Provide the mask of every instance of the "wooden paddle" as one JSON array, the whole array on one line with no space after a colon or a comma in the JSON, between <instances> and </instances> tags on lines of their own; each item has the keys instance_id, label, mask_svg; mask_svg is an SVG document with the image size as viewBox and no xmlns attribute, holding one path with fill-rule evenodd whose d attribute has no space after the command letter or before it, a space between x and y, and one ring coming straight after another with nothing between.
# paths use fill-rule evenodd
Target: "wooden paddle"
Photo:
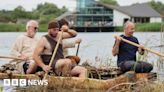
<instances>
[{"instance_id":1,"label":"wooden paddle","mask_svg":"<svg viewBox=\"0 0 164 92\"><path fill-rule=\"evenodd\" d=\"M51 58L49 65L50 68L54 60L55 55L56 57L57 50L59 46L61 40L62 40L63 31L62 29L61 34L56 45L54 49L54 51ZM48 72L46 72L44 76L43 80L45 80L48 74Z\"/></svg>"},{"instance_id":2,"label":"wooden paddle","mask_svg":"<svg viewBox=\"0 0 164 92\"><path fill-rule=\"evenodd\" d=\"M164 57L164 54L158 52L150 49L151 48L147 48L135 43L125 39L121 37L122 41L123 41L132 45L143 49L150 52L162 57ZM116 39L116 36L115 37Z\"/></svg>"},{"instance_id":3,"label":"wooden paddle","mask_svg":"<svg viewBox=\"0 0 164 92\"><path fill-rule=\"evenodd\" d=\"M76 52L76 56L78 56L79 46L80 48L80 43L78 43L77 51Z\"/></svg>"},{"instance_id":4,"label":"wooden paddle","mask_svg":"<svg viewBox=\"0 0 164 92\"><path fill-rule=\"evenodd\" d=\"M15 57L7 56L0 56L0 58L11 59L19 60L23 60L23 59Z\"/></svg>"}]
</instances>

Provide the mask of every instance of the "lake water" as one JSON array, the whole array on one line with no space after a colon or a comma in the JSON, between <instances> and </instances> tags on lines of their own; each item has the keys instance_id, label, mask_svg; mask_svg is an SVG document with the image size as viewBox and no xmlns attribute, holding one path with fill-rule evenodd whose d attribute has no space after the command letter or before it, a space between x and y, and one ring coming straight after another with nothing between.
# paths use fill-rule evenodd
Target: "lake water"
<instances>
[{"instance_id":1,"label":"lake water","mask_svg":"<svg viewBox=\"0 0 164 92\"><path fill-rule=\"evenodd\" d=\"M77 37L82 39L82 44L81 42L79 52L78 54L81 58L81 62L80 64L86 61L90 64L97 67L105 66L109 65L112 66L116 66L116 57L113 57L111 51L115 40L114 37L115 35L119 35L123 33L121 32L112 32L110 33L79 33ZM160 39L161 33L159 32L137 32L133 35L137 37L140 42L141 43L146 45L146 47L151 48L154 50L160 51L160 48L156 48L160 45L161 37ZM23 34L22 32L1 32L0 35L0 56L10 56L10 50L15 40L18 35ZM147 61L153 64L156 66L153 71L157 72L158 70L158 78L163 79L162 77L163 77L164 73L163 74L163 69L159 69L157 62L157 59L159 59L159 57L153 54L148 54ZM69 54L71 55L75 55L77 48L78 47L69 49ZM7 59L0 59L0 65L6 63ZM39 33L36 35L41 36L47 33ZM5 90L5 92L7 92L6 90L11 90L7 88L3 90ZM159 65L161 65L160 63ZM160 76L161 74L162 76ZM1 80L0 82L2 82Z\"/></svg>"},{"instance_id":2,"label":"lake water","mask_svg":"<svg viewBox=\"0 0 164 92\"><path fill-rule=\"evenodd\" d=\"M102 61L100 62L102 65L105 61L106 64L109 60L112 66L116 66L116 57L113 57L111 51L115 40L114 37L115 35L119 35L123 33L121 32L112 32L110 33L79 33L77 37L82 39L82 41L80 45L79 53L78 54L81 58L81 63L87 61L91 64L96 65L100 65L98 64L94 64L97 63L99 62L95 62L96 61ZM3 56L9 56L10 50L14 43L17 36L24 33L18 32L1 32L0 35L0 55ZM141 44L146 44L147 47L152 47L161 45L160 44L160 39L161 33L159 32L137 32L133 35L137 37ZM151 62L152 62L156 61L158 57L152 54L148 55L150 56L148 61ZM69 54L71 55L75 55L77 50L77 47L69 49ZM41 36L47 33L39 33L36 35ZM159 48L151 48L158 51L159 51ZM0 64L3 64L5 62L0 62ZM6 59L1 59L2 61Z\"/></svg>"}]
</instances>

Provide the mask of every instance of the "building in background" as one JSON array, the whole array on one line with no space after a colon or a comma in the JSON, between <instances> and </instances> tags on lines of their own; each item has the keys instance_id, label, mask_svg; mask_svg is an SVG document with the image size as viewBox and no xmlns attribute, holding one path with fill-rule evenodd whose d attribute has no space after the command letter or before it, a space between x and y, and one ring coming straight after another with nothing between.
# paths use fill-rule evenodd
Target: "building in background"
<instances>
[{"instance_id":1,"label":"building in background","mask_svg":"<svg viewBox=\"0 0 164 92\"><path fill-rule=\"evenodd\" d=\"M139 4L135 4L128 6L115 6L102 3L99 2L94 0L77 0L76 11L72 12L67 12L57 18L58 19L65 18L70 22L70 26L75 28L77 31L81 32L85 31L90 32L110 32L114 30L114 27L119 26L123 26L124 23L128 20L130 20L136 23L147 23L162 22L162 18L160 14L150 7L147 3Z\"/></svg>"},{"instance_id":2,"label":"building in background","mask_svg":"<svg viewBox=\"0 0 164 92\"><path fill-rule=\"evenodd\" d=\"M154 23L156 22L161 23L162 21L162 16L152 8L146 3L141 3L143 4L135 4L128 6L122 6L114 7L113 10L114 14L113 12L114 16L113 21L114 22L113 26L121 26L128 20L130 20L135 23ZM103 5L107 7L109 6L107 5Z\"/></svg>"}]
</instances>

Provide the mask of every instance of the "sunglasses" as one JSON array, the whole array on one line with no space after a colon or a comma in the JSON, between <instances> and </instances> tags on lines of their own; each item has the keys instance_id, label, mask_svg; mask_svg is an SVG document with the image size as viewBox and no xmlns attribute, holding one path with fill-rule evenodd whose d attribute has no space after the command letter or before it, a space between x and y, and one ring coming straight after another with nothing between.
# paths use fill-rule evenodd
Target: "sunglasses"
<instances>
[{"instance_id":1,"label":"sunglasses","mask_svg":"<svg viewBox=\"0 0 164 92\"><path fill-rule=\"evenodd\" d=\"M38 30L38 27L28 26L34 28L36 30Z\"/></svg>"},{"instance_id":2,"label":"sunglasses","mask_svg":"<svg viewBox=\"0 0 164 92\"><path fill-rule=\"evenodd\" d=\"M34 27L35 30L38 30L38 27Z\"/></svg>"}]
</instances>

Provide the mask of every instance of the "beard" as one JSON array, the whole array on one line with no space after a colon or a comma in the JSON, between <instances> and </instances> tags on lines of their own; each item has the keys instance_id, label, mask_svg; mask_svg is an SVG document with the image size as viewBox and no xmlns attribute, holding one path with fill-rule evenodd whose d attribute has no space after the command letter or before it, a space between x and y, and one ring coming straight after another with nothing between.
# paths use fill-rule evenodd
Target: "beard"
<instances>
[{"instance_id":1,"label":"beard","mask_svg":"<svg viewBox=\"0 0 164 92\"><path fill-rule=\"evenodd\" d=\"M57 34L54 34L50 33L50 36L54 38L56 38Z\"/></svg>"}]
</instances>

